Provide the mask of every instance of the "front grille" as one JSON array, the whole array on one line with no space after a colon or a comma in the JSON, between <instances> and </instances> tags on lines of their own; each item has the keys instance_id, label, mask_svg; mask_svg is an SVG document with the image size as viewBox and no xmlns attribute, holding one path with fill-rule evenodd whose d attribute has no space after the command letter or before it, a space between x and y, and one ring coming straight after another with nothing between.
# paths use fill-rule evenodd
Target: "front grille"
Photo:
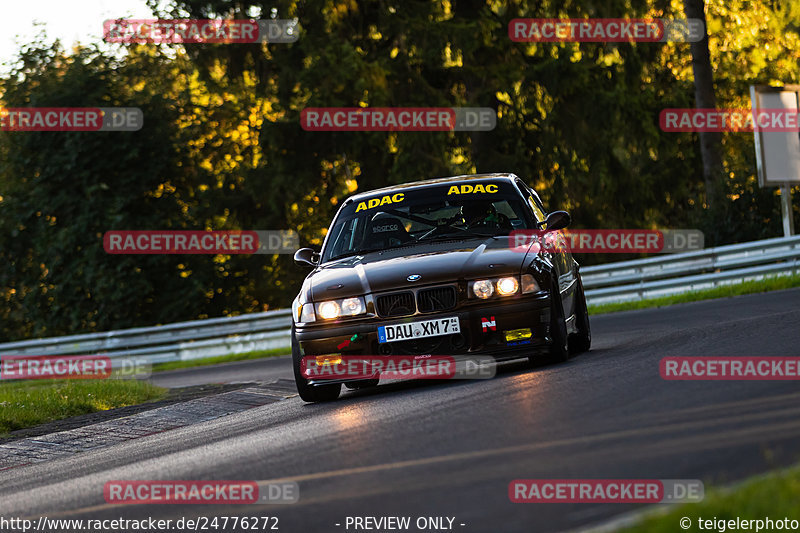
<instances>
[{"instance_id":1,"label":"front grille","mask_svg":"<svg viewBox=\"0 0 800 533\"><path fill-rule=\"evenodd\" d=\"M456 307L456 291L454 287L436 287L434 288L419 290L417 297L417 304L420 312L430 312L448 310Z\"/></svg>"},{"instance_id":2,"label":"front grille","mask_svg":"<svg viewBox=\"0 0 800 533\"><path fill-rule=\"evenodd\" d=\"M378 314L383 317L390 317L410 315L415 312L414 299L412 292L400 292L377 297L376 304Z\"/></svg>"}]
</instances>

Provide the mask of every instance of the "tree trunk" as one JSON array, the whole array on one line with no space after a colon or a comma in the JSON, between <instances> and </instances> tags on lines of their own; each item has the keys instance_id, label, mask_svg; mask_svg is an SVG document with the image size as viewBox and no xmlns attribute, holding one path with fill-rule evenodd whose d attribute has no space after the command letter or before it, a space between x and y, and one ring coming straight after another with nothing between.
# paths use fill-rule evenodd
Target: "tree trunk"
<instances>
[{"instance_id":1,"label":"tree trunk","mask_svg":"<svg viewBox=\"0 0 800 533\"><path fill-rule=\"evenodd\" d=\"M695 85L696 108L716 108L716 102L713 81L713 75L710 58L704 0L684 0L684 9L686 17L690 19L699 19L703 24L703 38L698 42L691 43L692 62ZM706 194L706 203L709 208L718 206L720 191L722 186L723 170L721 151L721 132L699 132L700 145Z\"/></svg>"}]
</instances>

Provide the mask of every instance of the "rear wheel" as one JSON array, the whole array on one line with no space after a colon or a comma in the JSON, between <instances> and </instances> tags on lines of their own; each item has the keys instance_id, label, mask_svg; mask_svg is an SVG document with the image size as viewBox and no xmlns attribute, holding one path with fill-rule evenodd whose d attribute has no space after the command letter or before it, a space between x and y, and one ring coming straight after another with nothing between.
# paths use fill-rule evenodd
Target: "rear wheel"
<instances>
[{"instance_id":1,"label":"rear wheel","mask_svg":"<svg viewBox=\"0 0 800 533\"><path fill-rule=\"evenodd\" d=\"M295 334L294 327L292 327L292 356L295 380L298 392L301 399L307 402L318 402L331 401L337 399L341 390L341 384L334 384L311 386L302 374L301 369L302 355Z\"/></svg>"},{"instance_id":2,"label":"rear wheel","mask_svg":"<svg viewBox=\"0 0 800 533\"><path fill-rule=\"evenodd\" d=\"M576 354L589 351L591 346L591 334L588 310L584 291L580 275L578 275L578 284L575 297L575 309L576 325L578 332L569 336L569 349L571 354Z\"/></svg>"}]
</instances>

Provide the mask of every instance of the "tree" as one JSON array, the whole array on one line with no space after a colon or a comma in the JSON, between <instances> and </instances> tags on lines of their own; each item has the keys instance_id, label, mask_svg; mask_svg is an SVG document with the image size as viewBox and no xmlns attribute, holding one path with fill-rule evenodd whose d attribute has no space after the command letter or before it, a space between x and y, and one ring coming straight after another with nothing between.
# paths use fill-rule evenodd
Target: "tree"
<instances>
[{"instance_id":1,"label":"tree","mask_svg":"<svg viewBox=\"0 0 800 533\"><path fill-rule=\"evenodd\" d=\"M703 36L701 40L691 43L692 63L694 78L696 108L701 109L711 109L716 108L716 100L714 88L714 82L709 50L709 38L705 10L704 0L684 0L684 10L687 18L700 20L703 25ZM709 208L719 208L721 183L724 175L722 161L721 139L722 135L718 132L699 132L700 145L703 168L703 177L705 185L706 203Z\"/></svg>"}]
</instances>

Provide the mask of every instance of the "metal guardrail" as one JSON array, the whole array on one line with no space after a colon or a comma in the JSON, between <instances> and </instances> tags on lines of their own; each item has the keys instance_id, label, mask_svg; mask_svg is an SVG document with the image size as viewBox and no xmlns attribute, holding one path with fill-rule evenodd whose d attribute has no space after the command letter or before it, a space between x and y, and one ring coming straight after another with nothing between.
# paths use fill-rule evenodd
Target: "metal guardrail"
<instances>
[{"instance_id":1,"label":"metal guardrail","mask_svg":"<svg viewBox=\"0 0 800 533\"><path fill-rule=\"evenodd\" d=\"M190 321L158 326L15 342L0 344L0 355L24 355L28 356L104 354L113 360L117 358L146 358L148 362L155 363L202 358L261 350L290 347L291 309L282 309L274 311L211 319Z\"/></svg>"},{"instance_id":2,"label":"metal guardrail","mask_svg":"<svg viewBox=\"0 0 800 533\"><path fill-rule=\"evenodd\" d=\"M764 278L764 277L800 273L800 236L786 238L776 238L711 248L685 253L585 267L581 269L587 300L590 304L639 300L715 287L724 284Z\"/></svg>"},{"instance_id":3,"label":"metal guardrail","mask_svg":"<svg viewBox=\"0 0 800 533\"><path fill-rule=\"evenodd\" d=\"M183 322L159 326L15 342L0 344L0 355L78 355L103 353L113 360L127 357L144 358L151 363L186 360L253 351L290 347L291 310L284 309L238 316ZM588 302L592 304L649 298L717 286L721 284L785 274L800 272L800 236L788 238L778 238L718 247L691 252L582 268L581 272Z\"/></svg>"}]
</instances>

